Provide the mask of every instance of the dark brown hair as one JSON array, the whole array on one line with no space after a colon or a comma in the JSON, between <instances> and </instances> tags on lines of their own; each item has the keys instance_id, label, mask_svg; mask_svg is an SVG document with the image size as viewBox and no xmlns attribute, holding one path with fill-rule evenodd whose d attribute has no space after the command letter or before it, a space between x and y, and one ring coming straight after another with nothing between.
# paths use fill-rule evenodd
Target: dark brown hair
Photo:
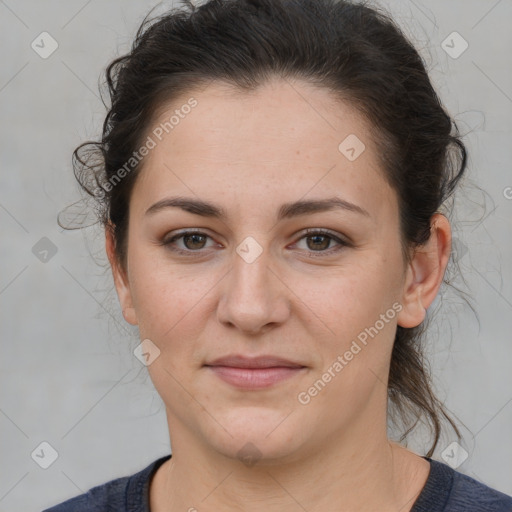
<instances>
[{"instance_id":1,"label":"dark brown hair","mask_svg":"<svg viewBox=\"0 0 512 512\"><path fill-rule=\"evenodd\" d=\"M243 91L253 90L271 78L298 78L328 89L337 97L350 102L368 121L378 148L384 175L397 194L404 259L411 258L411 250L419 247L429 239L431 218L452 194L466 167L466 151L455 124L443 107L430 81L422 58L394 21L384 11L366 4L339 0L211 0L198 7L187 1L182 0L183 5L153 19L146 18L139 29L131 51L110 63L106 73L110 104L100 141L83 143L74 153L75 175L85 191L96 199L102 224L113 230L117 257L123 269L126 263L128 211L131 193L142 164L130 160L146 138L157 109L176 98L214 80L221 81ZM448 420L460 438L459 431L433 392L429 374L425 367L420 342L425 326L425 322L415 328L397 328L391 361L388 390L390 400L408 428L402 440L422 417L426 419L434 438L427 456L432 455L440 436L442 415ZM134 164L113 184L113 178L130 161Z\"/></svg>"}]
</instances>

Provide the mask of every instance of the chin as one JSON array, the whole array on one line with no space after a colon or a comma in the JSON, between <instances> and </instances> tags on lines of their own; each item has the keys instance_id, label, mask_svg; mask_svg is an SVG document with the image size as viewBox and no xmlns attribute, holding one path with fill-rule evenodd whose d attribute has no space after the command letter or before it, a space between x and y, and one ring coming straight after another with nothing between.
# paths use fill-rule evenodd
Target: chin
<instances>
[{"instance_id":1,"label":"chin","mask_svg":"<svg viewBox=\"0 0 512 512\"><path fill-rule=\"evenodd\" d=\"M227 415L216 418L220 424L212 420L209 431L206 435L208 443L218 452L229 458L238 459L248 466L257 465L273 465L291 462L298 457L298 453L308 438L306 431L297 421L298 416L285 409L279 410L254 407L244 407L232 411ZM221 427L225 424L226 430Z\"/></svg>"}]
</instances>

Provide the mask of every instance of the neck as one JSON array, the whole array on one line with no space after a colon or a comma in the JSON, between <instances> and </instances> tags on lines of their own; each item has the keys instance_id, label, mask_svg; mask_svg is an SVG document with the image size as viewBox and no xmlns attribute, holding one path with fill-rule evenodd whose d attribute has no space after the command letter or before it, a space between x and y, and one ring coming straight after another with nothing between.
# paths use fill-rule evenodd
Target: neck
<instances>
[{"instance_id":1,"label":"neck","mask_svg":"<svg viewBox=\"0 0 512 512\"><path fill-rule=\"evenodd\" d=\"M385 428L378 432L363 426L369 422L353 425L351 432L334 432L330 439L322 438L322 446L313 446L285 462L279 461L261 460L250 466L222 454L203 444L182 425L170 418L168 414L170 429L173 433L173 457L162 465L155 476L150 493L150 504L152 512L184 510L194 512L243 510L249 512L295 512L301 508L310 512L335 509L341 512L409 511L428 477L430 463L395 443L388 441Z\"/></svg>"}]
</instances>

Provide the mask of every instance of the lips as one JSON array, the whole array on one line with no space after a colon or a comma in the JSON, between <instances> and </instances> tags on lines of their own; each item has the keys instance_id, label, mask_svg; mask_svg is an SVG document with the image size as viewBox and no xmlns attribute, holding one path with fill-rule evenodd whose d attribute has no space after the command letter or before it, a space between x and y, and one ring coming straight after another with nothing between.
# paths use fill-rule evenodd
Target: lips
<instances>
[{"instance_id":1,"label":"lips","mask_svg":"<svg viewBox=\"0 0 512 512\"><path fill-rule=\"evenodd\" d=\"M295 376L302 374L307 368L299 363L282 358L268 355L256 357L249 357L238 355L231 355L225 357L219 358L205 365L205 367L222 380L230 385L247 390L255 390L269 387Z\"/></svg>"},{"instance_id":2,"label":"lips","mask_svg":"<svg viewBox=\"0 0 512 512\"><path fill-rule=\"evenodd\" d=\"M255 357L250 357L239 355L230 355L225 357L219 358L205 365L206 366L221 366L239 368L250 368L254 369L265 368L274 368L278 367L291 368L301 368L305 366L302 364L278 357L266 355Z\"/></svg>"}]
</instances>

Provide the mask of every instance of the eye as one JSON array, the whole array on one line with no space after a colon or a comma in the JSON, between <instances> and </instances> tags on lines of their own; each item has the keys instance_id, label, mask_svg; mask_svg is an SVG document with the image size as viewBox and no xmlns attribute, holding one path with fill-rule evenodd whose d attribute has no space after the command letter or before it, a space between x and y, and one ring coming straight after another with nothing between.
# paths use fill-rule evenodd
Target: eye
<instances>
[{"instance_id":1,"label":"eye","mask_svg":"<svg viewBox=\"0 0 512 512\"><path fill-rule=\"evenodd\" d=\"M199 231L183 231L183 232L176 234L170 238L164 240L162 244L170 249L170 250L179 254L184 254L189 255L192 253L200 252L200 249L204 249L206 241L211 236ZM175 244L180 239L184 245L184 248L176 247Z\"/></svg>"},{"instance_id":2,"label":"eye","mask_svg":"<svg viewBox=\"0 0 512 512\"><path fill-rule=\"evenodd\" d=\"M350 243L342 239L329 231L321 229L307 229L305 235L300 238L299 241L306 240L306 250L310 252L310 256L316 257L317 256L323 256L332 254L341 250L345 247L350 246ZM332 241L335 241L338 245L337 247L331 248L330 247Z\"/></svg>"},{"instance_id":3,"label":"eye","mask_svg":"<svg viewBox=\"0 0 512 512\"><path fill-rule=\"evenodd\" d=\"M302 237L294 244L297 245L301 240L306 240L306 246L305 250L309 252L311 257L326 256L339 251L345 247L352 245L328 230L320 229L308 229ZM205 233L200 231L191 231L189 230L178 233L171 237L164 240L162 244L172 251L178 254L190 256L198 256L202 253L201 249L206 249L206 240L212 238ZM333 241L337 243L338 247L330 247ZM179 240L183 244L182 248L176 245Z\"/></svg>"}]
</instances>

